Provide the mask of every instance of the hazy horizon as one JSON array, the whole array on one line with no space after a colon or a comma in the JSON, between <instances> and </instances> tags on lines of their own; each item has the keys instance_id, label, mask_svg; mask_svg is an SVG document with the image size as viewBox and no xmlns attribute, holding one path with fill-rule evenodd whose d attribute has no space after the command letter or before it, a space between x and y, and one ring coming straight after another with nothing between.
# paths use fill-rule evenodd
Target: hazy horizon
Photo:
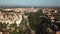
<instances>
[{"instance_id":1,"label":"hazy horizon","mask_svg":"<svg viewBox=\"0 0 60 34\"><path fill-rule=\"evenodd\" d=\"M60 1L60 0L0 0L0 7L3 6L11 7L18 6L23 6L27 7L31 6L30 7L32 6L35 7L33 6L38 7L60 7L60 3L59 5Z\"/></svg>"}]
</instances>

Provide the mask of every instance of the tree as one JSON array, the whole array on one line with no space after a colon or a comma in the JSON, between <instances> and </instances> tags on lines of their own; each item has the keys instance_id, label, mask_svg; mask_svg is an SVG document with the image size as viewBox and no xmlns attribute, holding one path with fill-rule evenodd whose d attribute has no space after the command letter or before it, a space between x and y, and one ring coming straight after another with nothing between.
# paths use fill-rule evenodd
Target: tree
<instances>
[{"instance_id":1,"label":"tree","mask_svg":"<svg viewBox=\"0 0 60 34\"><path fill-rule=\"evenodd\" d=\"M36 31L36 34L47 34L51 33L47 31L47 28L50 28L50 30L53 31L51 28L50 27L51 22L49 18L48 17L44 15L42 11L38 11L36 12L32 12L28 15L29 23L31 28ZM54 33L55 32L53 32L53 33Z\"/></svg>"}]
</instances>

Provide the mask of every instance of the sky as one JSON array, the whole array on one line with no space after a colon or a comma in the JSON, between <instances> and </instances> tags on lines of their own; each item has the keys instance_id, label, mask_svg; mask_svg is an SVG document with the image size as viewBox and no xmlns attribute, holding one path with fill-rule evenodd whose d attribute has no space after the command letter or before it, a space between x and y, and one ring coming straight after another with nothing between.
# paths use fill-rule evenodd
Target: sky
<instances>
[{"instance_id":1,"label":"sky","mask_svg":"<svg viewBox=\"0 0 60 34\"><path fill-rule=\"evenodd\" d=\"M60 0L0 0L0 6L35 6L39 7L37 6L42 7L40 6L49 7L60 7Z\"/></svg>"}]
</instances>

